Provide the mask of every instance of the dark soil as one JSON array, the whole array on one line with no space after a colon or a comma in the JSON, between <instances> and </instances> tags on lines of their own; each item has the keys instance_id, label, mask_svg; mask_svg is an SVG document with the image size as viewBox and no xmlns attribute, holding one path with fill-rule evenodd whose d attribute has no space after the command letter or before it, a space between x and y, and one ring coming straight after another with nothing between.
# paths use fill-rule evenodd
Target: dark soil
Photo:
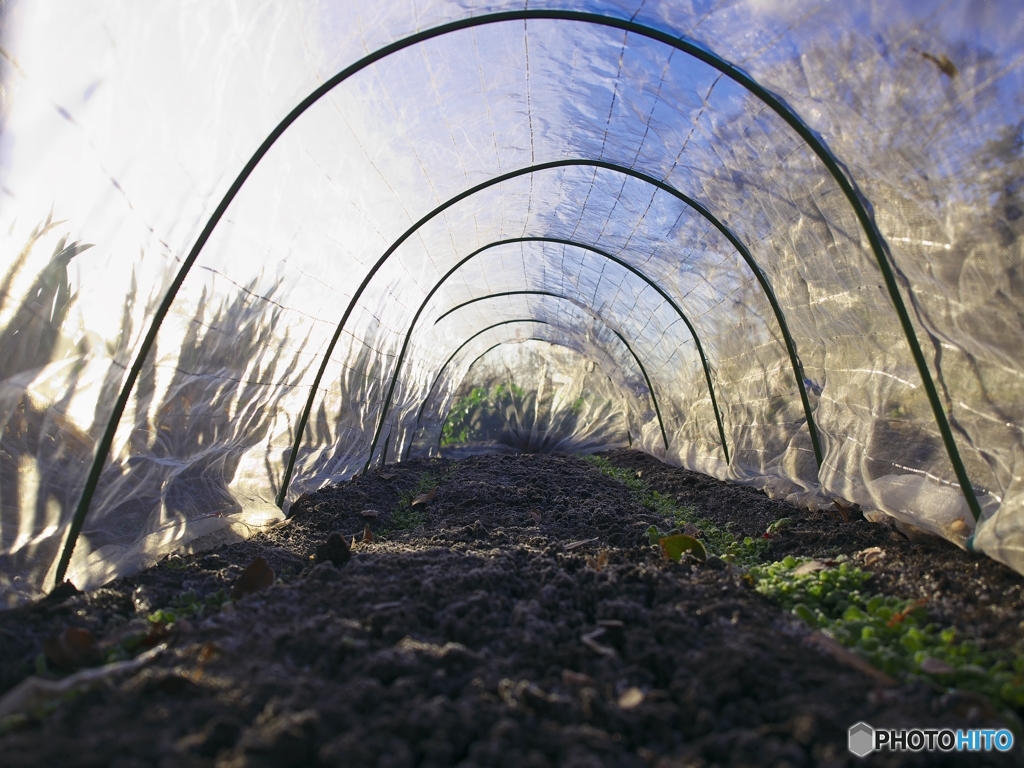
<instances>
[{"instance_id":1,"label":"dark soil","mask_svg":"<svg viewBox=\"0 0 1024 768\"><path fill-rule=\"evenodd\" d=\"M154 568L85 595L65 591L32 606L0 613L0 694L34 671L45 642L69 626L87 628L102 643L191 590L201 597L232 588L255 557L264 557L277 576L272 586L244 596L216 612L175 623L156 659L22 722L8 724L0 744L5 766L572 766L1021 764L1019 745L1006 755L877 754L862 762L846 752L847 727L861 720L890 727L980 727L986 715L920 683L884 689L807 642L808 628L751 589L737 570L720 561L671 563L652 550L644 530L666 522L638 503L627 489L579 458L553 455L509 455L401 463L319 492L295 506L291 520L251 540L199 555L170 557ZM934 540L909 541L894 529L827 512L804 512L753 490L667 466L634 451L608 453L613 464L639 471L642 480L741 536L761 536L772 521L789 516L795 525L770 541L769 560L789 555L854 555L874 546L875 588L910 597L927 596L935 619L974 633L993 647L1011 647L1022 634L1021 577L992 561ZM402 505L428 472L437 478L436 496L411 516ZM375 541L355 544L347 562L342 542L370 525Z\"/></svg>"}]
</instances>

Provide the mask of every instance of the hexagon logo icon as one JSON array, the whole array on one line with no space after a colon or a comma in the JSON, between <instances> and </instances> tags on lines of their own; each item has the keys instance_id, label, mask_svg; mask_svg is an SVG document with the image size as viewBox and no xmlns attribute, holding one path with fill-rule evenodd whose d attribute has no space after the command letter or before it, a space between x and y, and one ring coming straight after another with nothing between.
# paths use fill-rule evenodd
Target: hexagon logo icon
<instances>
[{"instance_id":1,"label":"hexagon logo icon","mask_svg":"<svg viewBox=\"0 0 1024 768\"><path fill-rule=\"evenodd\" d=\"M859 757L864 757L873 751L874 733L873 727L863 722L859 722L850 727L848 734L848 748L851 753Z\"/></svg>"}]
</instances>

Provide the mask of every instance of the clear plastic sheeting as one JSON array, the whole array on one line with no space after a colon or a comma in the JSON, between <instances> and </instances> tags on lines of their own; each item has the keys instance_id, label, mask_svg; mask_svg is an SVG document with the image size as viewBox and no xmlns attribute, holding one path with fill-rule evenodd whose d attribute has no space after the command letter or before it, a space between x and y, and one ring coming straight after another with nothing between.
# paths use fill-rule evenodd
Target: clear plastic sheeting
<instances>
[{"instance_id":1,"label":"clear plastic sheeting","mask_svg":"<svg viewBox=\"0 0 1024 768\"><path fill-rule=\"evenodd\" d=\"M437 451L447 412L474 389L514 383L523 393L506 424L545 448L588 450L629 442L663 459L813 505L841 497L985 552L1024 573L1024 413L1021 406L1024 200L1024 14L1015 0L815 2L473 2L396 0L372 9L343 1L139 3L91 0L71 4L10 0L0 3L0 275L0 606L39 597L62 575L91 588L204 536L280 521L296 496L379 463ZM601 406L572 408L584 392L600 393Z\"/></svg>"}]
</instances>

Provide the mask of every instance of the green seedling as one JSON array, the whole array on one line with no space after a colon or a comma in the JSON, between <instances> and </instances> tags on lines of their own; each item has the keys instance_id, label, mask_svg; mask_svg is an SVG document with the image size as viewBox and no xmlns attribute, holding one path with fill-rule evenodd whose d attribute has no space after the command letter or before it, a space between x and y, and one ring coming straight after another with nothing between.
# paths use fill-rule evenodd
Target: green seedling
<instances>
[{"instance_id":1,"label":"green seedling","mask_svg":"<svg viewBox=\"0 0 1024 768\"><path fill-rule=\"evenodd\" d=\"M614 467L603 457L589 455L581 458L593 465L606 476L618 481L627 487L638 501L648 509L665 518L668 529L684 529L688 523L698 528L702 534L701 541L707 554L715 555L728 562L744 566L754 565L762 561L769 545L766 540L745 539L741 542L736 540L735 536L723 527L699 516L693 507L679 504L672 499L648 488L646 484L631 471ZM660 539L668 535L659 531L657 527L652 526L646 531L652 545L658 545Z\"/></svg>"},{"instance_id":2,"label":"green seedling","mask_svg":"<svg viewBox=\"0 0 1024 768\"><path fill-rule=\"evenodd\" d=\"M380 531L381 536L396 530L414 530L425 523L426 518L423 512L418 509L406 505L400 506L393 513L392 517L394 524L391 529Z\"/></svg>"},{"instance_id":3,"label":"green seedling","mask_svg":"<svg viewBox=\"0 0 1024 768\"><path fill-rule=\"evenodd\" d=\"M426 504L413 504L414 500L425 495L438 487L439 477L433 473L427 472L420 478L416 487L402 494L397 506L392 513L392 527L379 530L375 535L383 537L395 531L406 530L415 530L426 522L425 508Z\"/></svg>"},{"instance_id":4,"label":"green seedling","mask_svg":"<svg viewBox=\"0 0 1024 768\"><path fill-rule=\"evenodd\" d=\"M189 590L176 596L168 607L156 610L148 615L148 621L152 624L168 625L184 618L200 617L218 612L228 600L228 596L224 589L209 594L202 598L198 597L193 590ZM129 648L125 650L134 650Z\"/></svg>"},{"instance_id":5,"label":"green seedling","mask_svg":"<svg viewBox=\"0 0 1024 768\"><path fill-rule=\"evenodd\" d=\"M657 527L652 525L648 527L645 532L651 545L658 545L658 541L666 535L659 531Z\"/></svg>"},{"instance_id":6,"label":"green seedling","mask_svg":"<svg viewBox=\"0 0 1024 768\"><path fill-rule=\"evenodd\" d=\"M503 383L489 390L484 387L475 387L467 394L457 399L451 408L442 428L441 447L466 443L479 435L479 429L473 425L473 414L479 410L495 413L503 413L507 405L524 398L526 391L513 383ZM581 398L578 407L583 407Z\"/></svg>"},{"instance_id":7,"label":"green seedling","mask_svg":"<svg viewBox=\"0 0 1024 768\"><path fill-rule=\"evenodd\" d=\"M941 628L929 621L925 602L871 593L865 588L872 575L843 561L828 565L808 559L789 556L781 561L751 568L748 575L756 590L790 610L807 624L824 632L843 645L854 650L875 667L894 677L921 678L943 688L957 688L977 692L1005 708L1018 709L1024 706L1024 656L1007 651L987 651L971 640L961 638L954 627Z\"/></svg>"},{"instance_id":8,"label":"green seedling","mask_svg":"<svg viewBox=\"0 0 1024 768\"><path fill-rule=\"evenodd\" d=\"M475 387L471 392L460 398L454 403L442 428L441 447L446 447L467 442L470 436L470 427L467 417L475 408L483 406L487 401L488 392L485 388Z\"/></svg>"},{"instance_id":9,"label":"green seedling","mask_svg":"<svg viewBox=\"0 0 1024 768\"><path fill-rule=\"evenodd\" d=\"M741 541L734 541L727 545L724 552L721 556L723 560L746 567L757 565L763 561L769 547L769 543L766 539L746 537Z\"/></svg>"}]
</instances>

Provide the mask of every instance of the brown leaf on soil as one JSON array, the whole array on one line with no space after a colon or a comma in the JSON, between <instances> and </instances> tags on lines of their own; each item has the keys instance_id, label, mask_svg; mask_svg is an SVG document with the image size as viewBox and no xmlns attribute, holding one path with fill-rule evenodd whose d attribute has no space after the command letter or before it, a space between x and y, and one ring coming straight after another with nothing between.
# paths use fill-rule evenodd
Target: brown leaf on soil
<instances>
[{"instance_id":1,"label":"brown leaf on soil","mask_svg":"<svg viewBox=\"0 0 1024 768\"><path fill-rule=\"evenodd\" d=\"M970 536L971 530L968 524L961 517L949 523L948 529L951 534L957 537L966 539Z\"/></svg>"},{"instance_id":2,"label":"brown leaf on soil","mask_svg":"<svg viewBox=\"0 0 1024 768\"><path fill-rule=\"evenodd\" d=\"M205 666L220 654L221 650L214 642L207 642L201 647L197 656L197 664L190 677L193 682L197 682L201 680L205 671Z\"/></svg>"},{"instance_id":3,"label":"brown leaf on soil","mask_svg":"<svg viewBox=\"0 0 1024 768\"><path fill-rule=\"evenodd\" d=\"M220 654L221 650L217 644L213 642L206 642L201 648L197 657L198 663L203 664L207 663Z\"/></svg>"},{"instance_id":4,"label":"brown leaf on soil","mask_svg":"<svg viewBox=\"0 0 1024 768\"><path fill-rule=\"evenodd\" d=\"M373 534L369 524L364 525L363 537L362 542L365 543L372 543L374 540Z\"/></svg>"},{"instance_id":5,"label":"brown leaf on soil","mask_svg":"<svg viewBox=\"0 0 1024 768\"><path fill-rule=\"evenodd\" d=\"M435 498L437 489L436 487L428 492L417 496L412 500L411 505L413 507L427 504Z\"/></svg>"},{"instance_id":6,"label":"brown leaf on soil","mask_svg":"<svg viewBox=\"0 0 1024 768\"><path fill-rule=\"evenodd\" d=\"M830 654L840 663L857 670L874 680L879 685L887 687L893 687L897 685L897 681L882 671L873 666L854 652L850 651L833 639L819 631L815 631L809 636L806 642L816 646Z\"/></svg>"},{"instance_id":7,"label":"brown leaf on soil","mask_svg":"<svg viewBox=\"0 0 1024 768\"><path fill-rule=\"evenodd\" d=\"M270 586L275 578L275 573L263 557L256 557L249 564L233 585L231 592L231 600L237 600L245 595L257 592Z\"/></svg>"},{"instance_id":8,"label":"brown leaf on soil","mask_svg":"<svg viewBox=\"0 0 1024 768\"><path fill-rule=\"evenodd\" d=\"M893 628L902 623L905 618L916 609L922 607L928 603L928 597L923 597L916 600L905 608L904 610L894 614L887 623L888 628Z\"/></svg>"},{"instance_id":9,"label":"brown leaf on soil","mask_svg":"<svg viewBox=\"0 0 1024 768\"><path fill-rule=\"evenodd\" d=\"M529 511L530 517L538 524L542 523L542 518L538 510L534 509Z\"/></svg>"},{"instance_id":10,"label":"brown leaf on soil","mask_svg":"<svg viewBox=\"0 0 1024 768\"><path fill-rule=\"evenodd\" d=\"M600 571L608 564L609 554L609 549L601 549L596 556L587 555L586 558L587 563L596 571Z\"/></svg>"},{"instance_id":11,"label":"brown leaf on soil","mask_svg":"<svg viewBox=\"0 0 1024 768\"><path fill-rule=\"evenodd\" d=\"M351 556L350 548L344 536L339 532L333 532L328 537L326 541L316 547L314 558L317 563L326 562L331 562L335 567L340 568L346 564Z\"/></svg>"},{"instance_id":12,"label":"brown leaf on soil","mask_svg":"<svg viewBox=\"0 0 1024 768\"><path fill-rule=\"evenodd\" d=\"M76 627L66 627L59 636L50 635L43 643L43 650L48 662L54 666L66 670L73 670L94 663L99 660L96 639L92 632L87 629Z\"/></svg>"},{"instance_id":13,"label":"brown leaf on soil","mask_svg":"<svg viewBox=\"0 0 1024 768\"><path fill-rule=\"evenodd\" d=\"M379 516L379 511L371 509L366 509L359 513L362 518L372 520L376 520Z\"/></svg>"},{"instance_id":14,"label":"brown leaf on soil","mask_svg":"<svg viewBox=\"0 0 1024 768\"><path fill-rule=\"evenodd\" d=\"M825 562L818 560L814 560L803 563L793 570L792 575L797 576L815 573L826 569L828 566Z\"/></svg>"},{"instance_id":15,"label":"brown leaf on soil","mask_svg":"<svg viewBox=\"0 0 1024 768\"><path fill-rule=\"evenodd\" d=\"M859 510L860 508L858 504L846 500L840 497L833 497L832 499L833 505L842 517L844 522L849 523L851 518L851 514Z\"/></svg>"},{"instance_id":16,"label":"brown leaf on soil","mask_svg":"<svg viewBox=\"0 0 1024 768\"><path fill-rule=\"evenodd\" d=\"M883 559L887 553L881 548L876 546L868 548L856 553L854 557L863 559L865 566L869 566Z\"/></svg>"}]
</instances>

